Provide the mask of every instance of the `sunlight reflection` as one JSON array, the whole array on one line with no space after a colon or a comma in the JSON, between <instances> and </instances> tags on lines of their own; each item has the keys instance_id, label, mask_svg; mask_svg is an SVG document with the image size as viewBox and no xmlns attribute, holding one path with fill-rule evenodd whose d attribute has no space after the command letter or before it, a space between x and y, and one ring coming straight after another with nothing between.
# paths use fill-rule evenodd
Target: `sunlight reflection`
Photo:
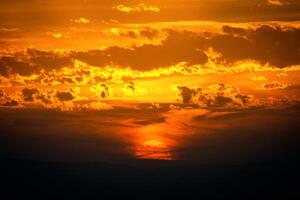
<instances>
[{"instance_id":1,"label":"sunlight reflection","mask_svg":"<svg viewBox=\"0 0 300 200\"><path fill-rule=\"evenodd\" d=\"M136 155L138 158L147 159L167 160L171 160L173 159L168 146L164 143L160 141L154 140L148 140L150 141L145 141L143 144L138 147L136 151Z\"/></svg>"},{"instance_id":2,"label":"sunlight reflection","mask_svg":"<svg viewBox=\"0 0 300 200\"><path fill-rule=\"evenodd\" d=\"M164 123L157 123L159 124L155 124L144 126L139 128L139 134L137 142L137 145L135 153L137 158L146 159L172 160L171 149L170 150L171 143L170 139L166 137L166 124Z\"/></svg>"},{"instance_id":3,"label":"sunlight reflection","mask_svg":"<svg viewBox=\"0 0 300 200\"><path fill-rule=\"evenodd\" d=\"M155 122L151 123L151 119L148 124L140 124L140 119L133 118L125 120L122 123L123 126L120 132L125 133L126 137L122 138L132 147L131 151L136 158L141 159L168 160L176 160L182 156L178 154L177 150L185 146L185 139L190 136L194 134L195 132L199 133L200 127L198 121L194 118L202 116L208 118L212 116L226 114L224 113L214 113L209 110L205 109L189 109L178 109L170 110L163 114L162 115L164 119L163 122Z\"/></svg>"}]
</instances>

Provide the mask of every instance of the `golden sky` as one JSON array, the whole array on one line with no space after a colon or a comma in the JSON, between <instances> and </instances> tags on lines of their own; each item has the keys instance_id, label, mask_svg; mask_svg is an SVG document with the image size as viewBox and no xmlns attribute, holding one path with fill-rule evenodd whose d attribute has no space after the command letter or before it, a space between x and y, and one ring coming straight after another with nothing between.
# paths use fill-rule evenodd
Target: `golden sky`
<instances>
[{"instance_id":1,"label":"golden sky","mask_svg":"<svg viewBox=\"0 0 300 200\"><path fill-rule=\"evenodd\" d=\"M165 159L167 160L180 157L175 150L184 144L176 138L189 137L195 132L195 127L209 130L211 118L226 116L232 113L264 109L285 109L299 105L300 91L300 2L296 0L153 0L146 1L110 0L11 0L0 2L0 110L5 113L24 112L28 110L57 111L62 115L72 113L83 114L94 120L98 117L106 124L114 123L115 128L108 128L112 135L130 144L129 152L139 158ZM232 124L234 119L229 118L214 128L222 130L222 125ZM116 131L131 135L130 139L124 139L122 134L115 135ZM206 121L199 125L199 118L204 116ZM100 116L93 117L95 112L101 112ZM246 119L235 119L245 123ZM80 123L75 120L75 125L79 127ZM255 121L251 113L250 119ZM9 121L2 124L8 125Z\"/></svg>"}]
</instances>

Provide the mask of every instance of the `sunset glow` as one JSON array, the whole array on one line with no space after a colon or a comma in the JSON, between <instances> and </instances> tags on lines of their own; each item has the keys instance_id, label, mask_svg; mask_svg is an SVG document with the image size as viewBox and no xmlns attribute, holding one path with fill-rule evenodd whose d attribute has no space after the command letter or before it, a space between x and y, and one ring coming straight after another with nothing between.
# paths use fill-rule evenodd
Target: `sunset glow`
<instances>
[{"instance_id":1,"label":"sunset glow","mask_svg":"<svg viewBox=\"0 0 300 200\"><path fill-rule=\"evenodd\" d=\"M141 175L154 169L169 176L168 168L179 163L174 182L176 188L176 180L189 181L195 176L212 176L210 170L218 168L203 167L210 172L198 173L196 166L213 166L252 164L292 158L299 140L300 76L300 0L102 0L0 0L0 159L68 163L108 163L114 166L99 168L106 171L99 182L110 181L110 173L117 177L114 181L121 183L128 181L131 176L126 174L129 169L120 165L143 167ZM119 167L123 169L124 176L112 172ZM143 171L148 164L154 168ZM93 177L88 172L83 177ZM148 178L156 177L156 171ZM185 195L183 199L193 199ZM232 188L227 191L240 191Z\"/></svg>"}]
</instances>

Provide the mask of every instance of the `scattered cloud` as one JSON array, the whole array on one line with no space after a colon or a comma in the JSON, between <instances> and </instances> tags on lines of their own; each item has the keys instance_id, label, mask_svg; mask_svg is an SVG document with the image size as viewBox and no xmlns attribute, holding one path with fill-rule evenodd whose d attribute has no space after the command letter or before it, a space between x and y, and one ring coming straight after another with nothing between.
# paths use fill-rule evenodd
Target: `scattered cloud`
<instances>
[{"instance_id":1,"label":"scattered cloud","mask_svg":"<svg viewBox=\"0 0 300 200\"><path fill-rule=\"evenodd\" d=\"M147 94L147 90L139 87L133 82L131 82L127 83L122 89L122 92L127 96L143 96Z\"/></svg>"},{"instance_id":2,"label":"scattered cloud","mask_svg":"<svg viewBox=\"0 0 300 200\"><path fill-rule=\"evenodd\" d=\"M159 12L160 10L161 9L157 7L157 6L145 4L143 3L141 3L135 6L130 6L122 4L118 5L113 7L113 9L117 10L121 12L127 13L140 12Z\"/></svg>"},{"instance_id":3,"label":"scattered cloud","mask_svg":"<svg viewBox=\"0 0 300 200\"><path fill-rule=\"evenodd\" d=\"M88 104L86 108L92 110L112 110L113 108L113 106L109 104L101 102L92 102Z\"/></svg>"},{"instance_id":4,"label":"scattered cloud","mask_svg":"<svg viewBox=\"0 0 300 200\"><path fill-rule=\"evenodd\" d=\"M270 90L283 89L287 88L289 85L284 83L276 82L275 80L275 82L263 84L260 88L261 89L266 90Z\"/></svg>"},{"instance_id":5,"label":"scattered cloud","mask_svg":"<svg viewBox=\"0 0 300 200\"><path fill-rule=\"evenodd\" d=\"M60 39L64 37L63 36L62 33L54 33L53 32L52 37L56 39Z\"/></svg>"},{"instance_id":6,"label":"scattered cloud","mask_svg":"<svg viewBox=\"0 0 300 200\"><path fill-rule=\"evenodd\" d=\"M33 49L4 56L0 56L0 74L7 77L11 74L18 74L26 76L37 73L41 70L50 71L59 69L66 67L73 66L75 60L81 61L93 66L104 67L108 65L115 65L122 68L129 67L134 70L147 71L160 68L164 68L181 63L185 63L190 67L194 65L205 65L209 60L214 62L216 67L229 66L237 62L242 62L246 60L260 63L262 65L268 65L278 68L285 68L298 65L300 64L299 40L300 34L300 29L295 27L288 27L265 25L254 28L238 28L226 26L223 27L223 33L206 33L206 36L200 33L189 31L167 30L167 37L158 44L145 44L138 46L125 47L115 46L109 46L104 49L84 51L68 51L62 52ZM159 35L158 31L149 27L145 27L138 30L125 30L117 28L114 30L116 34L123 37L138 38L143 37L151 40Z\"/></svg>"},{"instance_id":7,"label":"scattered cloud","mask_svg":"<svg viewBox=\"0 0 300 200\"><path fill-rule=\"evenodd\" d=\"M255 81L265 81L268 79L266 77L262 76L256 76L252 77L252 80Z\"/></svg>"},{"instance_id":8,"label":"scattered cloud","mask_svg":"<svg viewBox=\"0 0 300 200\"><path fill-rule=\"evenodd\" d=\"M135 46L130 49L115 46L107 48L104 50L95 50L91 51L74 53L72 56L77 59L87 63L91 65L97 66L101 66L109 64L114 64L119 65L123 67L131 67L132 69L136 69L144 71L153 69L161 67L165 67L176 64L181 62L185 62L191 65L196 64L203 64L207 61L207 57L205 53L201 50L197 50L200 44L199 43L203 38L199 37L191 32L171 32L169 36L158 45L148 44L141 46ZM151 59L148 58L151 56Z\"/></svg>"},{"instance_id":9,"label":"scattered cloud","mask_svg":"<svg viewBox=\"0 0 300 200\"><path fill-rule=\"evenodd\" d=\"M58 91L56 94L56 97L61 101L72 101L74 98L73 94L70 92L62 92Z\"/></svg>"},{"instance_id":10,"label":"scattered cloud","mask_svg":"<svg viewBox=\"0 0 300 200\"><path fill-rule=\"evenodd\" d=\"M182 103L189 104L196 104L202 107L244 107L253 105L253 96L241 94L238 88L234 88L233 86L220 83L221 84L216 84L205 87L191 88L179 86L178 88L179 94L180 100L181 98Z\"/></svg>"},{"instance_id":11,"label":"scattered cloud","mask_svg":"<svg viewBox=\"0 0 300 200\"><path fill-rule=\"evenodd\" d=\"M20 106L19 100L20 102L20 98L14 94L11 95L5 92L4 90L0 89L0 109L1 107L10 108L21 108L22 106L21 104Z\"/></svg>"},{"instance_id":12,"label":"scattered cloud","mask_svg":"<svg viewBox=\"0 0 300 200\"><path fill-rule=\"evenodd\" d=\"M288 76L288 74L284 72L282 72L275 75L278 77L284 77Z\"/></svg>"},{"instance_id":13,"label":"scattered cloud","mask_svg":"<svg viewBox=\"0 0 300 200\"><path fill-rule=\"evenodd\" d=\"M113 28L109 31L113 34L118 36L132 38L130 39L146 38L150 40L152 40L159 36L159 31L155 29L148 27L141 27L143 28L133 29L115 28Z\"/></svg>"},{"instance_id":14,"label":"scattered cloud","mask_svg":"<svg viewBox=\"0 0 300 200\"><path fill-rule=\"evenodd\" d=\"M6 107L14 107L19 105L19 103L15 100L12 100L8 101L4 103L1 104L1 106Z\"/></svg>"},{"instance_id":15,"label":"scattered cloud","mask_svg":"<svg viewBox=\"0 0 300 200\"><path fill-rule=\"evenodd\" d=\"M282 6L285 4L280 0L267 0L267 3L270 5L278 6Z\"/></svg>"},{"instance_id":16,"label":"scattered cloud","mask_svg":"<svg viewBox=\"0 0 300 200\"><path fill-rule=\"evenodd\" d=\"M39 90L35 88L26 88L24 89L23 89L22 93L24 97L24 101L31 102L35 101L34 100L34 95L38 94L39 92Z\"/></svg>"},{"instance_id":17,"label":"scattered cloud","mask_svg":"<svg viewBox=\"0 0 300 200\"><path fill-rule=\"evenodd\" d=\"M91 20L87 18L81 17L76 19L70 20L72 21L79 24L87 24L91 23Z\"/></svg>"},{"instance_id":18,"label":"scattered cloud","mask_svg":"<svg viewBox=\"0 0 300 200\"><path fill-rule=\"evenodd\" d=\"M97 96L102 98L106 98L112 94L112 89L109 85L104 83L99 83L101 84L93 85L90 89L90 91L96 94Z\"/></svg>"}]
</instances>

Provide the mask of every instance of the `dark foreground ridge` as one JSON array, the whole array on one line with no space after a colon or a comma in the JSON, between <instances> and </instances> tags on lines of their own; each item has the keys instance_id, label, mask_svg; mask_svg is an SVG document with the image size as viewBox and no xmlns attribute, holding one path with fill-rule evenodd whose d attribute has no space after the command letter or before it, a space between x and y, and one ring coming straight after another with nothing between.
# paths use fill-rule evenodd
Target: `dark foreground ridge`
<instances>
[{"instance_id":1,"label":"dark foreground ridge","mask_svg":"<svg viewBox=\"0 0 300 200\"><path fill-rule=\"evenodd\" d=\"M281 197L284 199L299 196L299 163L297 159L291 157L289 158L278 158L271 160L257 163L238 165L200 165L169 161L141 160L132 161L127 164L91 163L63 163L25 160L1 159L1 169L2 195L9 195L10 199L17 197L21 198L56 199L90 199L94 198L101 199L198 199L202 198L209 199L228 199L232 198L245 199L269 199L275 197Z\"/></svg>"}]
</instances>

